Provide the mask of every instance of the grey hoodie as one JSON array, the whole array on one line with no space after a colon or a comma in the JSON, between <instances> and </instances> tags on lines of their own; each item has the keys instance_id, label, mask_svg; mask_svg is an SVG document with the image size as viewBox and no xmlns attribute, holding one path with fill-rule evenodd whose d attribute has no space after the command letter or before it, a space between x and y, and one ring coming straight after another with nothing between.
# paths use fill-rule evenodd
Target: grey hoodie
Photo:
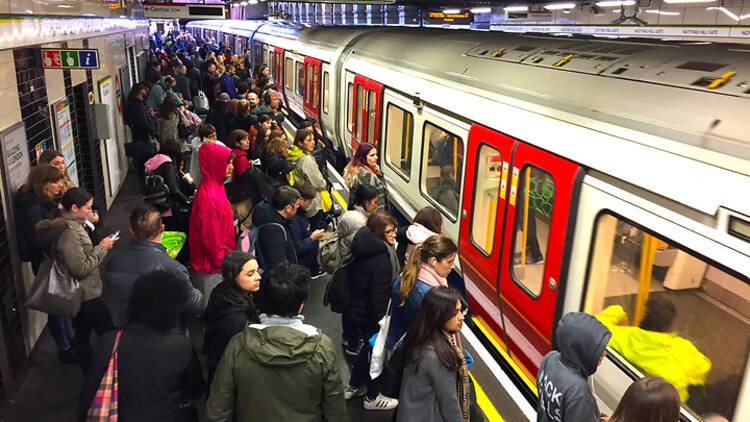
<instances>
[{"instance_id":1,"label":"grey hoodie","mask_svg":"<svg viewBox=\"0 0 750 422\"><path fill-rule=\"evenodd\" d=\"M611 332L593 316L579 312L567 313L559 322L556 331L556 337L559 351L553 350L542 359L537 377L539 400L537 407L537 422L599 422L600 414L594 397L587 382L587 378L596 372L599 360L611 336Z\"/></svg>"}]
</instances>

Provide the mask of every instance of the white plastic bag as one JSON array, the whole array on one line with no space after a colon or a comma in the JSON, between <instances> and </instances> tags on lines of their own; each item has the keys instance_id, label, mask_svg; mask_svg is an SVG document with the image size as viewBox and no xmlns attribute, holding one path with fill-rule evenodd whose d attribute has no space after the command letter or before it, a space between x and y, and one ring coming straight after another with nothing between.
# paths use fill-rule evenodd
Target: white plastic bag
<instances>
[{"instance_id":1,"label":"white plastic bag","mask_svg":"<svg viewBox=\"0 0 750 422\"><path fill-rule=\"evenodd\" d=\"M373 348L370 363L370 369L369 371L371 379L375 379L382 373L387 353L385 346L391 319L391 303L390 300L385 316L379 321L380 329L377 335Z\"/></svg>"}]
</instances>

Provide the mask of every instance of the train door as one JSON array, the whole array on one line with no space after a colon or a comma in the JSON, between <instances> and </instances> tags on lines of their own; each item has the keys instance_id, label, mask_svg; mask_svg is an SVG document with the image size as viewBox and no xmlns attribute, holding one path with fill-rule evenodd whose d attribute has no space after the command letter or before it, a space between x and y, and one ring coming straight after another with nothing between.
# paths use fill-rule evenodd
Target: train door
<instances>
[{"instance_id":1,"label":"train door","mask_svg":"<svg viewBox=\"0 0 750 422\"><path fill-rule=\"evenodd\" d=\"M321 96L320 101L321 107L320 114L321 128L325 133L323 134L325 138L333 140L335 139L335 118L336 112L335 107L335 103L331 101L333 94L332 77L329 63L321 62L321 88L320 92Z\"/></svg>"},{"instance_id":2,"label":"train door","mask_svg":"<svg viewBox=\"0 0 750 422\"><path fill-rule=\"evenodd\" d=\"M286 93L287 103L290 111L301 117L305 117L304 101L305 79L305 73L304 69L305 57L301 55L290 52L286 52L284 60L285 81L284 88Z\"/></svg>"},{"instance_id":3,"label":"train door","mask_svg":"<svg viewBox=\"0 0 750 422\"><path fill-rule=\"evenodd\" d=\"M283 93L284 84L284 79L282 71L283 65L284 53L284 49L275 46L272 52L272 62L268 65L271 66L271 72L276 89L280 94L280 98L283 105L287 100Z\"/></svg>"},{"instance_id":4,"label":"train door","mask_svg":"<svg viewBox=\"0 0 750 422\"><path fill-rule=\"evenodd\" d=\"M305 82L304 95L304 115L308 117L313 117L316 119L320 119L319 109L320 103L320 60L306 56L304 59Z\"/></svg>"},{"instance_id":5,"label":"train door","mask_svg":"<svg viewBox=\"0 0 750 422\"><path fill-rule=\"evenodd\" d=\"M354 126L352 130L352 149L355 150L358 144L363 142L375 145L378 149L380 148L379 137L380 107L380 101L382 94L382 84L359 75L355 75L354 80L354 93L355 97L353 113L354 119Z\"/></svg>"},{"instance_id":6,"label":"train door","mask_svg":"<svg viewBox=\"0 0 750 422\"><path fill-rule=\"evenodd\" d=\"M345 72L343 89L345 94L344 101L342 101L342 106L339 112L342 116L340 131L343 135L343 147L348 157L352 156L353 152L351 148L353 144L352 136L355 124L354 125L355 115L354 110L356 109L355 102L354 80L355 76L354 73L347 71Z\"/></svg>"},{"instance_id":7,"label":"train door","mask_svg":"<svg viewBox=\"0 0 750 422\"><path fill-rule=\"evenodd\" d=\"M503 234L503 225L508 194L508 178L513 147L517 140L476 124L470 130L467 151L467 164L459 241L459 253L467 297L474 315L479 319L479 323L499 336L494 339L505 343L500 338L503 334L502 316L498 304L499 297L497 285Z\"/></svg>"}]
</instances>

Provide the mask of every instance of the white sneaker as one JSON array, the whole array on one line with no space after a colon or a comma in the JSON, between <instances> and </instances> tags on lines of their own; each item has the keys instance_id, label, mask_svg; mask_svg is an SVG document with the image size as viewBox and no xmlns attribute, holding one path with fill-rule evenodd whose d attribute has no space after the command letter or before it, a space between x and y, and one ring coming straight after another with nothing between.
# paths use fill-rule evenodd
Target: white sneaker
<instances>
[{"instance_id":1,"label":"white sneaker","mask_svg":"<svg viewBox=\"0 0 750 422\"><path fill-rule=\"evenodd\" d=\"M363 396L366 392L366 387L363 386L356 389L353 389L347 382L347 385L345 385L344 394L345 400L347 400L351 399L356 396Z\"/></svg>"},{"instance_id":2,"label":"white sneaker","mask_svg":"<svg viewBox=\"0 0 750 422\"><path fill-rule=\"evenodd\" d=\"M395 409L398 405L398 399L388 397L383 395L384 394L379 393L375 399L371 400L364 398L363 405L364 409L369 410L390 410Z\"/></svg>"}]
</instances>

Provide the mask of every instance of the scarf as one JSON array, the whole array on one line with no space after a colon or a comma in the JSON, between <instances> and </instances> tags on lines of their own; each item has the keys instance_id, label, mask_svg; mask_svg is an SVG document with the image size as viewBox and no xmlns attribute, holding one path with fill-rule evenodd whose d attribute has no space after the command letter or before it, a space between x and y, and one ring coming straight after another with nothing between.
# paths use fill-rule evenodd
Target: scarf
<instances>
[{"instance_id":1,"label":"scarf","mask_svg":"<svg viewBox=\"0 0 750 422\"><path fill-rule=\"evenodd\" d=\"M388 253L392 271L391 276L391 281L395 280L400 273L401 268L400 265L395 248L394 246L387 243L388 242L384 242Z\"/></svg>"},{"instance_id":2,"label":"scarf","mask_svg":"<svg viewBox=\"0 0 750 422\"><path fill-rule=\"evenodd\" d=\"M456 340L457 335L450 335L449 340L457 355L461 361L461 365L458 370L457 385L456 385L459 404L462 415L462 421L467 422L470 420L470 384L471 382L463 351L460 345L460 341Z\"/></svg>"},{"instance_id":3,"label":"scarf","mask_svg":"<svg viewBox=\"0 0 750 422\"><path fill-rule=\"evenodd\" d=\"M447 279L444 277L442 277L435 272L434 268L427 264L422 264L420 267L417 279L433 287L448 286Z\"/></svg>"}]
</instances>

